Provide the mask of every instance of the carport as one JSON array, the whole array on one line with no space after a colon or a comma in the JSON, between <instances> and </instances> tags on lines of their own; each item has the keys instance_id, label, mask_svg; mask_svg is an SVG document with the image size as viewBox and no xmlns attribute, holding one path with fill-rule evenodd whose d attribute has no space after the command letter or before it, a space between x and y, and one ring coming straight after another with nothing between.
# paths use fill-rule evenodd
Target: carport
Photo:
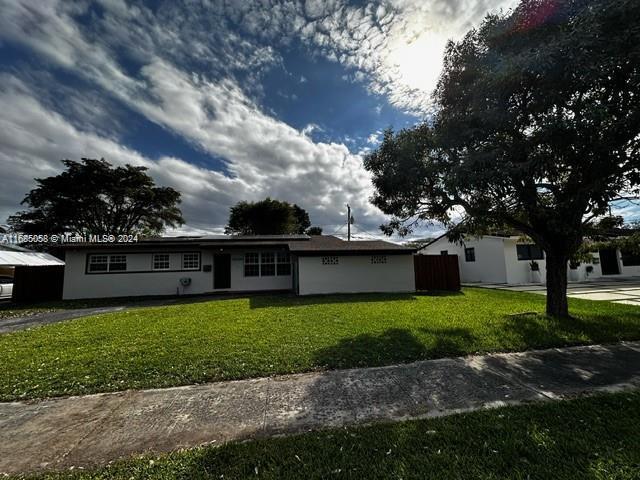
<instances>
[{"instance_id":1,"label":"carport","mask_svg":"<svg viewBox=\"0 0 640 480\"><path fill-rule=\"evenodd\" d=\"M29 301L40 301L61 299L65 262L47 253L34 251L19 246L2 244L0 248L0 276L13 277L12 292L12 300L20 302Z\"/></svg>"}]
</instances>

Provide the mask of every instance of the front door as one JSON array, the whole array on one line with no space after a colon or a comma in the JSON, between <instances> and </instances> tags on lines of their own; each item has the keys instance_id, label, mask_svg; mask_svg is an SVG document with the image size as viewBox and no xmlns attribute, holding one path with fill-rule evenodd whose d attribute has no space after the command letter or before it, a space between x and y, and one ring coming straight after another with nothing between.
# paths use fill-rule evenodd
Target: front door
<instances>
[{"instance_id":1,"label":"front door","mask_svg":"<svg viewBox=\"0 0 640 480\"><path fill-rule=\"evenodd\" d=\"M230 254L214 254L214 289L226 289L231 288L231 258Z\"/></svg>"},{"instance_id":2,"label":"front door","mask_svg":"<svg viewBox=\"0 0 640 480\"><path fill-rule=\"evenodd\" d=\"M602 273L604 275L611 275L620 274L620 273L617 255L617 251L614 249L603 249L599 251Z\"/></svg>"}]
</instances>

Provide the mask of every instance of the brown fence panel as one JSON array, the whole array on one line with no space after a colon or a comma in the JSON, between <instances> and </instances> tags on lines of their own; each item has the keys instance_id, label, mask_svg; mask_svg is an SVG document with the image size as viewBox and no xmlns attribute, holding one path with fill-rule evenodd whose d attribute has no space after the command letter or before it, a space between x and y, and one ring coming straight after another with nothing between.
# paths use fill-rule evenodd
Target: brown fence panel
<instances>
[{"instance_id":1,"label":"brown fence panel","mask_svg":"<svg viewBox=\"0 0 640 480\"><path fill-rule=\"evenodd\" d=\"M62 299L63 282L64 274L64 266L60 265L54 266L16 266L14 275L13 294L13 301L18 302L33 302L57 300Z\"/></svg>"},{"instance_id":2,"label":"brown fence panel","mask_svg":"<svg viewBox=\"0 0 640 480\"><path fill-rule=\"evenodd\" d=\"M414 255L414 266L416 290L443 290L460 291L460 280L458 260L457 255Z\"/></svg>"}]
</instances>

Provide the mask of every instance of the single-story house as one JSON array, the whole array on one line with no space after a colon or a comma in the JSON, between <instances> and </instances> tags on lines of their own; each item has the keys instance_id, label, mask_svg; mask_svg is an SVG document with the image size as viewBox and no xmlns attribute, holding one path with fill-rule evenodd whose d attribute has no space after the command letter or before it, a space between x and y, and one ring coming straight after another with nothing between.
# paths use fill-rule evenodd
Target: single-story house
<instances>
[{"instance_id":1,"label":"single-story house","mask_svg":"<svg viewBox=\"0 0 640 480\"><path fill-rule=\"evenodd\" d=\"M546 271L545 254L538 246L529 241L524 241L522 235L490 235L466 238L462 244L449 241L445 234L420 249L419 254L454 254L458 256L461 282L499 283L510 284L540 283L545 281ZM619 250L608 249L592 253L593 258L592 262L583 262L575 269L568 268L568 277L570 281L584 281L607 276L640 276L640 259L637 255L625 254ZM538 265L538 272L532 271L531 266L532 261Z\"/></svg>"},{"instance_id":2,"label":"single-story house","mask_svg":"<svg viewBox=\"0 0 640 480\"><path fill-rule=\"evenodd\" d=\"M66 245L63 299L130 296L187 295L221 292L290 291L300 295L357 292L410 292L415 290L413 258L414 249L383 241L344 241L334 236L278 235L256 236L197 236L150 238L134 243L79 243Z\"/></svg>"}]
</instances>

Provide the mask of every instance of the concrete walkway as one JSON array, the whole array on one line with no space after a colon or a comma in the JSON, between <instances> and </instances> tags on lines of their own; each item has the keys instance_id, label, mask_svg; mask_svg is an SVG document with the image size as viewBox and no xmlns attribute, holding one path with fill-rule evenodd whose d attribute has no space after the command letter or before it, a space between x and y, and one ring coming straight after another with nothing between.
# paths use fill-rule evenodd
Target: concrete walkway
<instances>
[{"instance_id":1,"label":"concrete walkway","mask_svg":"<svg viewBox=\"0 0 640 480\"><path fill-rule=\"evenodd\" d=\"M103 464L119 458L146 452L162 452L209 443L219 444L228 441L299 432L316 429L379 421L391 421L445 415L462 411L534 401L568 398L576 395L640 387L640 341L615 345L582 347L424 361L404 365L295 375L164 389L125 392L55 399L34 402L0 403L0 472L12 473Z\"/></svg>"},{"instance_id":2,"label":"concrete walkway","mask_svg":"<svg viewBox=\"0 0 640 480\"><path fill-rule=\"evenodd\" d=\"M614 277L612 278L600 278L592 280L579 282L569 282L567 286L567 297L601 301L610 301L616 303L635 305L640 307L640 278L636 277ZM463 283L464 286L533 293L537 294L546 295L546 286L543 284L520 284L516 285L483 283Z\"/></svg>"}]
</instances>

